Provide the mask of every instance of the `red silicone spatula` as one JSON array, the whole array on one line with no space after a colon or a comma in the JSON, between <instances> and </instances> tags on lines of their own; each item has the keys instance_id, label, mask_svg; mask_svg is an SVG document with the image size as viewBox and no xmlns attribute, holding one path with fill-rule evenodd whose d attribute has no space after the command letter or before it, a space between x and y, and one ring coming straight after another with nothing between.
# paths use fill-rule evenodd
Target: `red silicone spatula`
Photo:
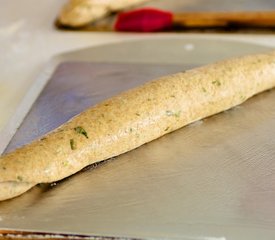
<instances>
[{"instance_id":1,"label":"red silicone spatula","mask_svg":"<svg viewBox=\"0 0 275 240\"><path fill-rule=\"evenodd\" d=\"M255 27L259 28L263 27L266 28L275 27L275 11L240 12L196 12L176 13L150 8L144 8L127 12L121 12L118 16L114 27L116 31L124 31L149 32L162 31L175 28L204 28L227 27Z\"/></svg>"}]
</instances>

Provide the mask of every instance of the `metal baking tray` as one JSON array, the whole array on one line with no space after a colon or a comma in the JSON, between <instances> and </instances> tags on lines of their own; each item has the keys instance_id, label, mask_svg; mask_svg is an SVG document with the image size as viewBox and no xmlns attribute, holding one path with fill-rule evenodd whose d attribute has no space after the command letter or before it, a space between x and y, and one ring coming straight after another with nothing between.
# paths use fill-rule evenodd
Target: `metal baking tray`
<instances>
[{"instance_id":1,"label":"metal baking tray","mask_svg":"<svg viewBox=\"0 0 275 240\"><path fill-rule=\"evenodd\" d=\"M36 232L78 234L93 236L102 236L153 239L236 239L275 239L275 160L275 138L273 132L275 125L275 91L271 90L256 96L240 106L233 109L197 122L120 156L90 167L75 175L55 184L38 186L18 198L0 203L0 229ZM51 61L46 70L52 77L39 80L48 82L6 150L9 151L36 138L67 120L87 107L105 98L159 76L179 71L229 57L251 53L270 51L270 49L252 44L212 39L204 39L178 36L172 37L168 36L125 42L85 49L58 56Z\"/></svg>"}]
</instances>

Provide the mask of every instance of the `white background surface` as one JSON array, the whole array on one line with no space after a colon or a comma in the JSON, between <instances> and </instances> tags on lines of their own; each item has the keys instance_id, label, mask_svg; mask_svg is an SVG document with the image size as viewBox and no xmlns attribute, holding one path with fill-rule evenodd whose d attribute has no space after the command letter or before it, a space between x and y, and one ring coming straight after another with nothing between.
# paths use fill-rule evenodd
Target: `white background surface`
<instances>
[{"instance_id":1,"label":"white background surface","mask_svg":"<svg viewBox=\"0 0 275 240\"><path fill-rule=\"evenodd\" d=\"M0 0L0 19L0 87L0 140L2 148L15 131L22 119L22 113L18 115L15 114L24 97L47 62L55 55L64 52L76 49L117 41L124 41L128 39L139 38L152 37L152 34L135 34L113 33L69 32L58 31L54 28L53 23L61 7L65 1L63 0L27 0L21 1L9 0ZM224 38L257 43L268 46L275 46L275 36L270 34L269 35L219 34L189 34L185 37L196 36L202 38ZM30 98L29 103L34 100Z\"/></svg>"}]
</instances>

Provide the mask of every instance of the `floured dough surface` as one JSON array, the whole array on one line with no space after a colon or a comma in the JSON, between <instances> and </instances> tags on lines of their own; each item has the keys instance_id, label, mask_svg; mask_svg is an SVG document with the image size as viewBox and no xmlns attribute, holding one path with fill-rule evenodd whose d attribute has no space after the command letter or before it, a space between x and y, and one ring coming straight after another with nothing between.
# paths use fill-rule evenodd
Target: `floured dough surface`
<instances>
[{"instance_id":1,"label":"floured dough surface","mask_svg":"<svg viewBox=\"0 0 275 240\"><path fill-rule=\"evenodd\" d=\"M6 182L4 182L0 183L0 200L3 200L11 198L15 196L21 195L23 193L27 191L31 188L37 184L27 183L23 182L23 183L8 181Z\"/></svg>"},{"instance_id":2,"label":"floured dough surface","mask_svg":"<svg viewBox=\"0 0 275 240\"><path fill-rule=\"evenodd\" d=\"M223 111L240 104L252 96L275 86L275 51L267 54L252 55L223 61L187 71L159 78L106 100L86 110L44 137L3 156L0 159L0 200L7 199L18 195L27 190L32 186L39 183L48 183L60 180L77 172L90 164L124 153L195 121Z\"/></svg>"}]
</instances>

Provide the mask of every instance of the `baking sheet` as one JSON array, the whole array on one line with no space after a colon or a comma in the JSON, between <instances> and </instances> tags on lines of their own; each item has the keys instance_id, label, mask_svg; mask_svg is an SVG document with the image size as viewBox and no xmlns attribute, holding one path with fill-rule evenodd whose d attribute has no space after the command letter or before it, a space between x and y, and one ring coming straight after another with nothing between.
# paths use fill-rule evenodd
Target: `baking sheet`
<instances>
[{"instance_id":1,"label":"baking sheet","mask_svg":"<svg viewBox=\"0 0 275 240\"><path fill-rule=\"evenodd\" d=\"M50 232L163 239L275 239L275 193L274 189L275 177L275 139L272 133L275 123L275 91L271 90L255 97L241 106L193 124L109 161L100 164L95 168L88 169L53 186L45 185L35 188L18 198L0 203L0 228ZM115 77L114 69L121 69L117 72L119 84L106 85L97 78L91 78L89 87L97 93L85 98L80 94L84 92L71 91L74 97L72 102L66 101L72 115L79 111L78 107L87 104L90 97L97 101L122 89L138 84L138 80L126 81L132 74L138 76L147 70L152 73L178 70L232 56L270 50L263 47L243 43L196 39L172 38L156 39L112 45L79 51L60 56L53 60L55 65L65 61L70 61L60 66L56 75L69 76L65 70L69 64L84 65L89 69L93 66L104 76ZM48 123L50 127L65 120L62 114L67 112L62 103L52 111L58 117ZM33 131L19 130L9 149L21 144L18 135L23 134L25 141L29 141L28 137ZM76 80L73 76L62 79L69 82L63 88L75 89ZM27 117L23 125L36 129L35 120ZM60 88L52 89L57 81L50 83L45 89L49 95ZM40 109L37 115L46 117L53 109ZM48 102L58 105L58 99L49 97ZM44 91L36 103L46 95ZM109 75L101 69L110 69ZM64 113L57 115L58 109ZM93 84L99 88L93 89ZM132 70L130 62L134 64ZM98 63L106 61L110 63Z\"/></svg>"},{"instance_id":2,"label":"baking sheet","mask_svg":"<svg viewBox=\"0 0 275 240\"><path fill-rule=\"evenodd\" d=\"M44 89L27 116L14 137L7 147L6 152L13 150L38 138L59 126L87 108L96 104L105 99L115 95L122 91L135 87L149 80L165 75L174 73L192 68L192 66L153 64L148 65L144 64L101 63L85 62L64 62L59 65L55 71L48 84Z\"/></svg>"}]
</instances>

